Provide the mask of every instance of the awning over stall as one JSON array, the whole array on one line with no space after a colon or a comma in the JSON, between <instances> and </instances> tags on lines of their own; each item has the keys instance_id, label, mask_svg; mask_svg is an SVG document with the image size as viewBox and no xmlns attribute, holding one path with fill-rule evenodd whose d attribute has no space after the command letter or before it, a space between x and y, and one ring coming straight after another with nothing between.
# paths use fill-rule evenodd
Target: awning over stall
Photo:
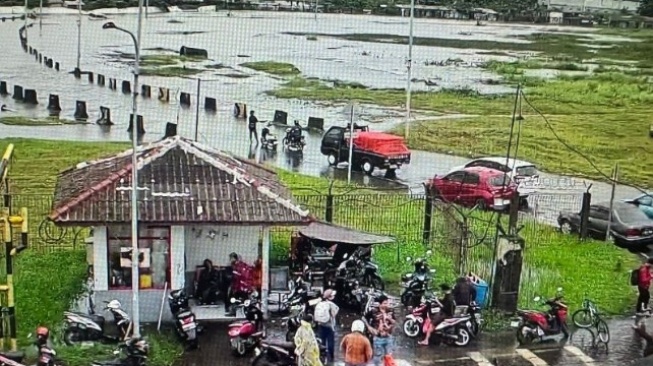
<instances>
[{"instance_id":1,"label":"awning over stall","mask_svg":"<svg viewBox=\"0 0 653 366\"><path fill-rule=\"evenodd\" d=\"M307 226L299 230L299 234L310 239L327 242L347 244L358 245L364 245L381 244L394 243L395 239L388 236L374 234L360 231L322 222L312 222Z\"/></svg>"}]
</instances>

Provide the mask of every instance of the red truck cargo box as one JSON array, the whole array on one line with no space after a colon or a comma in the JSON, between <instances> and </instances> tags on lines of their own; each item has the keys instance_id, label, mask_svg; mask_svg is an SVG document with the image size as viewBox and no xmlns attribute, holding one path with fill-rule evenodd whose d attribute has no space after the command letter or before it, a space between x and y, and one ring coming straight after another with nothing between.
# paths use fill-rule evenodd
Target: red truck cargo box
<instances>
[{"instance_id":1,"label":"red truck cargo box","mask_svg":"<svg viewBox=\"0 0 653 366\"><path fill-rule=\"evenodd\" d=\"M353 141L355 147L375 153L388 156L397 155L410 155L410 151L406 146L402 137L380 132L360 132L355 135Z\"/></svg>"}]
</instances>

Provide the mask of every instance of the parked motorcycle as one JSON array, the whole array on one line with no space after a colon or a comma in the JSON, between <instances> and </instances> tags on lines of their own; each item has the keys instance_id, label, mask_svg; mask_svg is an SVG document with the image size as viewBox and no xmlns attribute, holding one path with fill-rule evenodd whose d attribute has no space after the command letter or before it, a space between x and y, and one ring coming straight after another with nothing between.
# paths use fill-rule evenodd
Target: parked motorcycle
<instances>
[{"instance_id":1,"label":"parked motorcycle","mask_svg":"<svg viewBox=\"0 0 653 366\"><path fill-rule=\"evenodd\" d=\"M360 287L359 282L355 279L346 277L344 270L341 276L337 276L335 288L336 292L335 302L338 306L359 311L362 309L363 303L363 292Z\"/></svg>"},{"instance_id":2,"label":"parked motorcycle","mask_svg":"<svg viewBox=\"0 0 653 366\"><path fill-rule=\"evenodd\" d=\"M425 295L420 299L420 304L412 309L411 313L406 316L402 326L405 335L410 338L416 338L424 335L424 326L425 322L429 321L428 316L429 306L432 313L436 314L440 312L442 305L435 295Z\"/></svg>"},{"instance_id":3,"label":"parked motorcycle","mask_svg":"<svg viewBox=\"0 0 653 366\"><path fill-rule=\"evenodd\" d=\"M437 325L434 333L432 333L432 337L435 336L436 341L444 341L446 344L461 347L467 346L470 342L472 337L469 330L471 326L471 317L468 315L462 315L447 319L446 319Z\"/></svg>"},{"instance_id":4,"label":"parked motorcycle","mask_svg":"<svg viewBox=\"0 0 653 366\"><path fill-rule=\"evenodd\" d=\"M145 340L138 338L131 338L119 346L118 350L114 351L114 355L118 355L122 352L124 352L126 357L119 360L101 361L93 361L90 366L146 366L147 356L149 352L149 345Z\"/></svg>"},{"instance_id":5,"label":"parked motorcycle","mask_svg":"<svg viewBox=\"0 0 653 366\"><path fill-rule=\"evenodd\" d=\"M425 259L419 258L414 261L414 272L402 275L401 280L402 281L401 285L404 289L401 295L401 303L409 309L418 306L422 297L429 288L429 283L436 272L435 269L430 269ZM412 260L409 256L406 261L409 262ZM427 255L431 255L431 251L427 251Z\"/></svg>"},{"instance_id":6,"label":"parked motorcycle","mask_svg":"<svg viewBox=\"0 0 653 366\"><path fill-rule=\"evenodd\" d=\"M56 358L56 351L48 346L49 336L49 328L41 326L37 328L36 333L36 339L34 343L36 347L37 351L37 362L36 366L63 366L62 362ZM28 334L28 338L32 337Z\"/></svg>"},{"instance_id":7,"label":"parked motorcycle","mask_svg":"<svg viewBox=\"0 0 653 366\"><path fill-rule=\"evenodd\" d=\"M252 366L293 366L297 365L297 357L295 354L295 346L294 342L260 342L255 349L255 354L256 356L252 362ZM318 343L320 350L320 359L322 364L326 365L326 349L318 338Z\"/></svg>"},{"instance_id":8,"label":"parked motorcycle","mask_svg":"<svg viewBox=\"0 0 653 366\"><path fill-rule=\"evenodd\" d=\"M558 288L555 298L543 300L540 296L534 298L535 303L540 303L549 307L548 311L530 310L518 310L517 314L519 318L512 321L510 326L517 329L516 337L520 345L530 344L536 341L543 341L551 339L561 334L566 338L570 335L567 323L568 306L562 302L563 297L562 292L562 288Z\"/></svg>"},{"instance_id":9,"label":"parked motorcycle","mask_svg":"<svg viewBox=\"0 0 653 366\"><path fill-rule=\"evenodd\" d=\"M276 135L275 135L270 132L270 128L271 124L268 123L262 130L260 139L261 145L262 148L270 150L275 150L277 149L278 141Z\"/></svg>"},{"instance_id":10,"label":"parked motorcycle","mask_svg":"<svg viewBox=\"0 0 653 366\"><path fill-rule=\"evenodd\" d=\"M199 347L198 337L197 336L200 329L196 320L196 316L190 309L188 297L182 289L171 291L168 296L168 303L172 314L175 319L175 327L177 334L186 344L187 350L198 349Z\"/></svg>"},{"instance_id":11,"label":"parked motorcycle","mask_svg":"<svg viewBox=\"0 0 653 366\"><path fill-rule=\"evenodd\" d=\"M480 333L481 328L483 323L482 312L480 306L474 302L472 302L467 311L470 316L470 328L469 330L472 336L476 338Z\"/></svg>"},{"instance_id":12,"label":"parked motorcycle","mask_svg":"<svg viewBox=\"0 0 653 366\"><path fill-rule=\"evenodd\" d=\"M90 314L86 314L77 312L64 312L65 329L64 332L64 342L69 345L85 341L95 341L116 342L124 340L128 335L127 333L130 328L131 321L129 316L122 308L121 303L117 300L106 302L105 310L110 311L113 316L114 323L118 329L119 337L110 336L105 333L105 317L94 314L94 310L90 309Z\"/></svg>"},{"instance_id":13,"label":"parked motorcycle","mask_svg":"<svg viewBox=\"0 0 653 366\"><path fill-rule=\"evenodd\" d=\"M263 314L260 308L260 302L258 299L258 293L254 292L247 301L240 302L234 298L230 299L233 306L242 307L245 315L246 320L241 322L235 322L230 324L228 328L228 333L232 352L238 356L244 356L254 348L260 340L266 337L265 331L263 329Z\"/></svg>"}]
</instances>

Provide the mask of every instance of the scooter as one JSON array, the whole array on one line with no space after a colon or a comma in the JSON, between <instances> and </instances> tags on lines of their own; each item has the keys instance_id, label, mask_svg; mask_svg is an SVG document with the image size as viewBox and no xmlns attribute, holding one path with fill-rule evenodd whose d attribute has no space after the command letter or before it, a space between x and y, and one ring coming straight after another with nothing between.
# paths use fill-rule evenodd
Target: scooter
<instances>
[{"instance_id":1,"label":"scooter","mask_svg":"<svg viewBox=\"0 0 653 366\"><path fill-rule=\"evenodd\" d=\"M286 131L286 135L283 140L284 147L291 152L302 152L306 144L304 135L296 136L292 134L294 128L288 128Z\"/></svg>"},{"instance_id":2,"label":"scooter","mask_svg":"<svg viewBox=\"0 0 653 366\"><path fill-rule=\"evenodd\" d=\"M119 355L122 351L126 354L125 358L119 360L101 361L93 361L90 366L146 366L147 356L149 352L149 345L145 340L138 338L131 338L119 346L117 350L113 352L115 355Z\"/></svg>"},{"instance_id":3,"label":"scooter","mask_svg":"<svg viewBox=\"0 0 653 366\"><path fill-rule=\"evenodd\" d=\"M260 138L261 146L262 148L270 150L275 150L277 149L278 141L276 135L275 135L271 133L269 127L272 125L268 124L262 129Z\"/></svg>"},{"instance_id":4,"label":"scooter","mask_svg":"<svg viewBox=\"0 0 653 366\"><path fill-rule=\"evenodd\" d=\"M567 323L568 306L562 302L562 288L558 288L555 298L544 300L539 296L535 296L534 301L550 307L548 311L528 310L517 310L518 319L512 320L510 326L517 329L516 337L520 345L530 344L537 341L544 341L552 339L562 334L565 338L569 336L569 331Z\"/></svg>"},{"instance_id":5,"label":"scooter","mask_svg":"<svg viewBox=\"0 0 653 366\"><path fill-rule=\"evenodd\" d=\"M88 314L73 312L64 312L65 329L64 332L64 342L68 345L73 345L80 342L87 341L120 342L129 336L128 331L130 329L131 321L129 316L122 308L121 303L117 300L106 302L105 310L109 310L113 316L114 323L118 329L119 337L110 336L105 334L105 317L96 315L91 307Z\"/></svg>"},{"instance_id":6,"label":"scooter","mask_svg":"<svg viewBox=\"0 0 653 366\"><path fill-rule=\"evenodd\" d=\"M186 342L186 346L187 350L199 349L198 334L200 328L196 320L195 314L190 309L188 298L183 290L177 290L171 291L168 296L168 303L172 314L175 319L175 327L178 337Z\"/></svg>"},{"instance_id":7,"label":"scooter","mask_svg":"<svg viewBox=\"0 0 653 366\"><path fill-rule=\"evenodd\" d=\"M297 365L297 357L295 354L296 345L292 342L265 342L261 341L255 348L255 354L256 356L252 362L252 366L293 366ZM326 348L318 338L318 342L320 353L320 362L325 365L327 360Z\"/></svg>"},{"instance_id":8,"label":"scooter","mask_svg":"<svg viewBox=\"0 0 653 366\"><path fill-rule=\"evenodd\" d=\"M420 258L414 262L415 272L402 275L401 280L402 281L401 285L404 289L401 294L401 303L410 310L414 307L419 306L419 301L429 288L429 283L436 272L435 269L430 269L425 260ZM408 257L406 261L410 262L412 258ZM429 250L426 254L430 254Z\"/></svg>"},{"instance_id":9,"label":"scooter","mask_svg":"<svg viewBox=\"0 0 653 366\"><path fill-rule=\"evenodd\" d=\"M406 336L410 338L416 338L425 335L425 329L424 324L429 321L428 316L429 307L434 315L441 311L442 305L436 296L426 296L421 299L419 306L412 309L411 313L406 316L402 326L403 331Z\"/></svg>"},{"instance_id":10,"label":"scooter","mask_svg":"<svg viewBox=\"0 0 653 366\"><path fill-rule=\"evenodd\" d=\"M470 342L472 337L469 330L471 326L470 315L464 315L462 316L457 316L452 318L446 319L436 326L433 336L438 337L435 339L444 341L446 344L461 347L467 346ZM426 322L426 327L431 326L431 322Z\"/></svg>"},{"instance_id":11,"label":"scooter","mask_svg":"<svg viewBox=\"0 0 653 366\"><path fill-rule=\"evenodd\" d=\"M262 329L263 314L260 308L260 303L257 299L258 295L255 291L248 300L241 302L234 298L231 298L231 303L237 307L243 307L245 315L246 321L242 322L235 322L230 324L228 328L228 333L232 352L236 355L241 357L244 356L256 346L260 340L266 337L266 332Z\"/></svg>"}]
</instances>

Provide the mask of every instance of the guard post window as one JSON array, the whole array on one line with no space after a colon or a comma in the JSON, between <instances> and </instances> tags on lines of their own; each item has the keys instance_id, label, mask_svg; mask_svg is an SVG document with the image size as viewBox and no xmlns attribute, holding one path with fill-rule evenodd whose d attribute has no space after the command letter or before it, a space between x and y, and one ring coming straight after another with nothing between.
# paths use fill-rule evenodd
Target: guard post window
<instances>
[{"instance_id":1,"label":"guard post window","mask_svg":"<svg viewBox=\"0 0 653 366\"><path fill-rule=\"evenodd\" d=\"M140 226L138 242L139 252L139 267L140 289L163 289L166 282L170 283L170 227L160 226ZM107 227L108 249L108 276L110 289L131 289L132 285L131 266L132 253L131 230L129 225Z\"/></svg>"}]
</instances>

